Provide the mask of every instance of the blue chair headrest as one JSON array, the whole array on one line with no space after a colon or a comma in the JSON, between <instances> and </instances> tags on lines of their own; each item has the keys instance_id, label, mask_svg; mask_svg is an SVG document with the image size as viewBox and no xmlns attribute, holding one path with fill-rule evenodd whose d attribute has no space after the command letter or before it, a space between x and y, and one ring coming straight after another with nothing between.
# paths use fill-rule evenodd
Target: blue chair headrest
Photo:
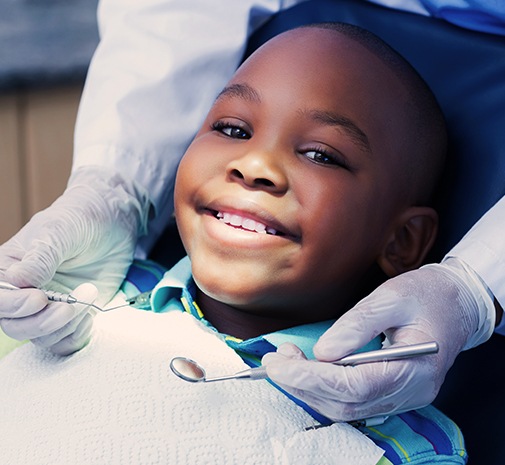
<instances>
[{"instance_id":1,"label":"blue chair headrest","mask_svg":"<svg viewBox=\"0 0 505 465\"><path fill-rule=\"evenodd\" d=\"M445 116L449 133L450 150L444 182L437 197L437 208L440 214L440 231L438 240L430 259L437 260L453 246L489 208L505 194L505 37L466 30L434 18L390 9L373 4L354 0L312 0L300 4L278 14L253 34L249 42L246 56L270 38L288 29L305 24L329 21L345 22L360 26L376 34L405 57L426 81L436 96Z\"/></svg>"}]
</instances>

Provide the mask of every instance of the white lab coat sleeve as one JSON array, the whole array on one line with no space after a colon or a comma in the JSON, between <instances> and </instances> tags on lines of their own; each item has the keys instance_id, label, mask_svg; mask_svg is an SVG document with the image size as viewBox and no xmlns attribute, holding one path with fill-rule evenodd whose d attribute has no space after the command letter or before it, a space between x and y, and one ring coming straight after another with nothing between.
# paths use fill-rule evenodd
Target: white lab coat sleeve
<instances>
[{"instance_id":1,"label":"white lab coat sleeve","mask_svg":"<svg viewBox=\"0 0 505 465\"><path fill-rule=\"evenodd\" d=\"M217 94L229 79L241 60L248 35L275 12L299 2L300 0L169 0L102 0L98 8L100 42L91 62L78 113L75 132L73 171L84 165L98 165L111 168L140 184L147 191L156 214L143 248L147 251L168 222L173 208L173 187L177 165Z\"/></svg>"},{"instance_id":2,"label":"white lab coat sleeve","mask_svg":"<svg viewBox=\"0 0 505 465\"><path fill-rule=\"evenodd\" d=\"M505 195L485 214L463 238L448 254L462 260L474 270L487 286L500 305L505 309ZM505 334L505 321L502 317L502 322L495 330L501 334Z\"/></svg>"}]
</instances>

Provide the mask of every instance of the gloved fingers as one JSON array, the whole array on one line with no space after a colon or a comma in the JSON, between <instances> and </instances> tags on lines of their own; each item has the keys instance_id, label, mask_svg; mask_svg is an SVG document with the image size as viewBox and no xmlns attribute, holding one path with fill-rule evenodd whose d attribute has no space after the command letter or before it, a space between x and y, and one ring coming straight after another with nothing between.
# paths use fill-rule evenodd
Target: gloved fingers
<instances>
[{"instance_id":1,"label":"gloved fingers","mask_svg":"<svg viewBox=\"0 0 505 465\"><path fill-rule=\"evenodd\" d=\"M112 255L107 255L104 253L100 263L95 261L88 264L78 263L79 259L73 259L59 267L58 271L52 280L51 287L55 282L59 287L71 289L76 287L79 283L86 282L91 282L99 288L99 294L95 303L99 306L105 305L117 292L126 274L131 263L131 258L123 258Z\"/></svg>"},{"instance_id":2,"label":"gloved fingers","mask_svg":"<svg viewBox=\"0 0 505 465\"><path fill-rule=\"evenodd\" d=\"M98 296L98 290L96 286L92 283L86 282L76 287L71 293L78 301L83 302L87 304L93 304L96 300ZM87 308L87 305L77 304L73 305L81 305L81 309Z\"/></svg>"},{"instance_id":3,"label":"gloved fingers","mask_svg":"<svg viewBox=\"0 0 505 465\"><path fill-rule=\"evenodd\" d=\"M404 380L408 376L405 372L413 370L407 364L415 361L403 361L372 363L354 366L339 366L327 363L314 361L294 360L273 353L263 358L263 363L266 367L269 377L275 382L285 387L311 392L315 396L323 398L333 398L341 402L350 403L367 402L373 399L389 395L403 386Z\"/></svg>"},{"instance_id":4,"label":"gloved fingers","mask_svg":"<svg viewBox=\"0 0 505 465\"><path fill-rule=\"evenodd\" d=\"M34 339L31 342L38 346L47 348L52 352L58 355L64 356L69 355L83 348L90 341L93 322L94 311L82 312L82 318L78 317L71 321L61 329L49 335Z\"/></svg>"},{"instance_id":5,"label":"gloved fingers","mask_svg":"<svg viewBox=\"0 0 505 465\"><path fill-rule=\"evenodd\" d=\"M343 315L323 334L315 345L313 351L317 359L321 361L334 361L354 352L362 347L389 328L401 326L409 323L409 314L407 310L409 297L404 297L402 305L398 305L398 293L383 285Z\"/></svg>"},{"instance_id":6,"label":"gloved fingers","mask_svg":"<svg viewBox=\"0 0 505 465\"><path fill-rule=\"evenodd\" d=\"M318 397L324 398L333 396L337 400L343 402L356 402L368 400L370 391L362 392L363 384L359 376L359 368L357 373L340 366L320 362L290 359L271 352L263 357L262 364L266 366L269 377L276 383L285 388L294 388L300 391L307 391ZM369 382L365 385L368 389Z\"/></svg>"},{"instance_id":7,"label":"gloved fingers","mask_svg":"<svg viewBox=\"0 0 505 465\"><path fill-rule=\"evenodd\" d=\"M306 360L307 358L301 349L300 349L294 344L287 342L288 343L284 343L277 348L277 354L279 354L289 358Z\"/></svg>"},{"instance_id":8,"label":"gloved fingers","mask_svg":"<svg viewBox=\"0 0 505 465\"><path fill-rule=\"evenodd\" d=\"M95 314L94 310L90 310L88 307L88 310L81 312L61 327L52 332L31 339L31 342L40 347L49 348L71 334L76 331L84 317L88 314L91 316Z\"/></svg>"},{"instance_id":9,"label":"gloved fingers","mask_svg":"<svg viewBox=\"0 0 505 465\"><path fill-rule=\"evenodd\" d=\"M36 314L46 307L49 304L47 298L43 292L37 289L4 290L0 289L0 318L21 318Z\"/></svg>"},{"instance_id":10,"label":"gloved fingers","mask_svg":"<svg viewBox=\"0 0 505 465\"><path fill-rule=\"evenodd\" d=\"M439 342L439 338L438 334L429 334L433 333L431 324L423 325L420 317L416 325L407 325L403 327L391 329L385 331L386 339L388 348L399 347L429 342Z\"/></svg>"},{"instance_id":11,"label":"gloved fingers","mask_svg":"<svg viewBox=\"0 0 505 465\"><path fill-rule=\"evenodd\" d=\"M324 416L334 421L347 421L360 420L381 415L388 415L397 411L393 403L387 401L387 399L382 399L367 403L349 403L337 401L335 399L318 397L309 392L294 389L294 390L287 391Z\"/></svg>"},{"instance_id":12,"label":"gloved fingers","mask_svg":"<svg viewBox=\"0 0 505 465\"><path fill-rule=\"evenodd\" d=\"M267 355L262 359L271 380L324 415L336 420L346 421L415 408L426 405L435 398L437 390L433 382L433 365L427 358L365 364L345 367L314 361L293 360L279 354L273 353Z\"/></svg>"},{"instance_id":13,"label":"gloved fingers","mask_svg":"<svg viewBox=\"0 0 505 465\"><path fill-rule=\"evenodd\" d=\"M0 321L0 325L5 333L12 338L19 340L32 339L50 334L56 331L64 326L78 315L82 310L82 306L77 304L73 305L57 302L50 302L44 309L33 315L20 318L5 318Z\"/></svg>"},{"instance_id":14,"label":"gloved fingers","mask_svg":"<svg viewBox=\"0 0 505 465\"><path fill-rule=\"evenodd\" d=\"M5 333L9 336L18 340L35 339L40 337L49 335L61 329L83 312L90 307L85 304L69 304L61 302L51 302L38 312L32 315L19 318L5 318L0 321L0 325ZM75 289L72 294L77 300L88 303L93 303L97 296L97 290L95 286L89 283L85 283ZM14 293L14 291L6 291Z\"/></svg>"},{"instance_id":15,"label":"gloved fingers","mask_svg":"<svg viewBox=\"0 0 505 465\"><path fill-rule=\"evenodd\" d=\"M62 261L61 252L57 250L57 244L38 240L34 242L32 247L26 252L20 260L15 262L8 268L4 271L5 280L21 288L30 287L38 288L42 287L51 280Z\"/></svg>"},{"instance_id":16,"label":"gloved fingers","mask_svg":"<svg viewBox=\"0 0 505 465\"><path fill-rule=\"evenodd\" d=\"M288 366L289 358L281 354L275 353L270 353L263 357L262 364L267 367L268 374L272 381L279 385L285 390L297 398L301 400L323 415L333 420L340 421L347 421L364 418L364 412L370 411L370 404L365 405L361 402L351 402L333 391L329 392L324 386L319 386L315 378L310 374L306 380L310 381L308 389L306 383L296 383L294 387L291 382L285 384L280 380L285 378L281 375L280 377L276 375L275 367L279 366L282 370ZM315 364L317 362L306 362ZM381 409L378 408L380 414Z\"/></svg>"},{"instance_id":17,"label":"gloved fingers","mask_svg":"<svg viewBox=\"0 0 505 465\"><path fill-rule=\"evenodd\" d=\"M93 318L92 313L87 313L74 333L71 334L50 348L51 352L63 356L69 355L79 350L80 350L88 344L91 338L93 323Z\"/></svg>"},{"instance_id":18,"label":"gloved fingers","mask_svg":"<svg viewBox=\"0 0 505 465\"><path fill-rule=\"evenodd\" d=\"M0 279L6 281L7 280L4 275L4 271L10 267L13 264L21 260L25 253L25 249L21 246L15 236L0 246Z\"/></svg>"}]
</instances>

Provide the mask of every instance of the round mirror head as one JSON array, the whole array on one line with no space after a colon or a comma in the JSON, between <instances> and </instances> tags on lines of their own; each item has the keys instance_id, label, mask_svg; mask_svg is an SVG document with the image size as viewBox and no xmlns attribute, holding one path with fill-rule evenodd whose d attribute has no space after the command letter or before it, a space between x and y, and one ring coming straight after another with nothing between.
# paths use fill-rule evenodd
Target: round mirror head
<instances>
[{"instance_id":1,"label":"round mirror head","mask_svg":"<svg viewBox=\"0 0 505 465\"><path fill-rule=\"evenodd\" d=\"M173 373L180 378L186 381L191 382L197 382L204 381L206 375L205 370L201 367L194 361L190 359L183 357L174 357L170 363L170 367Z\"/></svg>"}]
</instances>

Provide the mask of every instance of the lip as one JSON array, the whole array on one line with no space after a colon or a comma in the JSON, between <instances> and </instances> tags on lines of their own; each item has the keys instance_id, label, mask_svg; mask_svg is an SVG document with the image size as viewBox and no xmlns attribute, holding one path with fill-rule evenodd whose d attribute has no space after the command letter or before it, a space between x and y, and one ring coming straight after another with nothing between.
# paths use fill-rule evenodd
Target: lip
<instances>
[{"instance_id":1,"label":"lip","mask_svg":"<svg viewBox=\"0 0 505 465\"><path fill-rule=\"evenodd\" d=\"M297 242L300 240L300 235L295 229L279 219L273 214L256 203L245 199L229 198L231 199L221 199L213 201L206 205L199 208L202 213L212 216L217 220L237 229L246 232L253 234L270 236L293 240ZM248 220L246 228L238 224L230 224L228 220L232 217L232 223L240 223L239 219ZM254 223L258 226L259 231L255 230Z\"/></svg>"}]
</instances>

